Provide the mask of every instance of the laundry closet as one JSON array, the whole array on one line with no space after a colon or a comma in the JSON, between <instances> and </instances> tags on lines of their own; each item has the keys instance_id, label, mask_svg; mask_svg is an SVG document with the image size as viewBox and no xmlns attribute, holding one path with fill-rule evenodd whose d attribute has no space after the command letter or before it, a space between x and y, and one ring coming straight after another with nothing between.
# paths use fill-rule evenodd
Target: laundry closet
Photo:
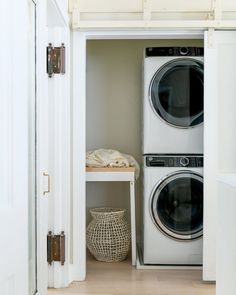
<instances>
[{"instance_id":1,"label":"laundry closet","mask_svg":"<svg viewBox=\"0 0 236 295\"><path fill-rule=\"evenodd\" d=\"M137 160L141 167L141 174L136 183L136 206L137 234L139 240L142 227L143 203L143 177L142 173L143 161L142 141L143 127L143 82L143 68L144 64L145 48L150 47L203 47L203 40L199 39L186 40L176 39L161 39L159 40L91 40L87 42L86 99L86 150L92 150L100 148L113 149L117 150L123 153L130 154ZM130 214L128 184L122 183L87 183L86 189L87 211L87 223L90 219L89 208L109 206L112 207L123 207L127 209L128 219ZM169 153L169 151L164 151L161 153Z\"/></svg>"}]
</instances>

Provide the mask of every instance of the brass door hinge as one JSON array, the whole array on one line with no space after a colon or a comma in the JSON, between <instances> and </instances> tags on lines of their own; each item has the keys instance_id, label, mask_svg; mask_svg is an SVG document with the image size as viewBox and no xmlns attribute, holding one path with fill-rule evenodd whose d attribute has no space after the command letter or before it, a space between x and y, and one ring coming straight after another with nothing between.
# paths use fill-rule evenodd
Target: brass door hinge
<instances>
[{"instance_id":1,"label":"brass door hinge","mask_svg":"<svg viewBox=\"0 0 236 295\"><path fill-rule=\"evenodd\" d=\"M50 230L47 236L47 260L50 265L51 265L53 261L56 261L61 262L61 265L64 265L65 261L65 235L63 230L60 235L53 235L51 231Z\"/></svg>"},{"instance_id":2,"label":"brass door hinge","mask_svg":"<svg viewBox=\"0 0 236 295\"><path fill-rule=\"evenodd\" d=\"M47 45L47 72L49 77L51 78L53 75L54 74L65 74L65 48L64 43L59 47L53 47L51 43L50 42L48 47Z\"/></svg>"}]
</instances>

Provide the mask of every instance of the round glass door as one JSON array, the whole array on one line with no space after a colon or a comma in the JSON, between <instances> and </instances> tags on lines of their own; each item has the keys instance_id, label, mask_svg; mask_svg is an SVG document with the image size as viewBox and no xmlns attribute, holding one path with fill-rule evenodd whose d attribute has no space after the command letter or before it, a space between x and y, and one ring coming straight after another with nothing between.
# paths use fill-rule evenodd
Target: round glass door
<instances>
[{"instance_id":1,"label":"round glass door","mask_svg":"<svg viewBox=\"0 0 236 295\"><path fill-rule=\"evenodd\" d=\"M175 127L184 128L190 128L200 124L203 122L203 109L204 71L204 67L202 62L192 59L188 59L177 59L167 63L156 72L152 80L149 93L150 101L155 112L159 117L167 123Z\"/></svg>"},{"instance_id":2,"label":"round glass door","mask_svg":"<svg viewBox=\"0 0 236 295\"><path fill-rule=\"evenodd\" d=\"M180 240L192 240L202 236L203 228L203 177L200 175L192 172L184 171L179 171L181 172L174 173L166 177L155 189L151 198L151 209L153 218L155 225L170 237Z\"/></svg>"}]
</instances>

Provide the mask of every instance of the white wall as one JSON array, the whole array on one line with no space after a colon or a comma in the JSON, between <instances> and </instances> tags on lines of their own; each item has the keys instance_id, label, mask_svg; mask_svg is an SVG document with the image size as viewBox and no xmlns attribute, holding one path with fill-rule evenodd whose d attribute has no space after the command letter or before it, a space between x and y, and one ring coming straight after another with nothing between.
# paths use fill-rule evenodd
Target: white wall
<instances>
[{"instance_id":1,"label":"white wall","mask_svg":"<svg viewBox=\"0 0 236 295\"><path fill-rule=\"evenodd\" d=\"M87 135L87 150L102 148L111 148L133 155L141 165L142 161L141 141L142 121L141 123L142 101L142 69L143 51L145 47L152 46L199 46L203 45L202 40L103 40L101 41L88 41L87 54ZM129 209L128 194L128 185L124 183L89 183L87 186L87 208L102 206L117 206ZM139 227L140 225L142 186L142 177L140 177L136 185L138 205L137 212ZM88 213L87 219L91 219Z\"/></svg>"},{"instance_id":2,"label":"white wall","mask_svg":"<svg viewBox=\"0 0 236 295\"><path fill-rule=\"evenodd\" d=\"M220 205L217 212L218 216L216 224L217 224L217 235L216 240L217 244L216 249L217 256L216 265L216 295L233 295L236 293L235 274L236 252L236 238L235 229L236 225L235 212L236 201L235 178L235 174L227 174L220 177L222 178L218 184L217 188L219 193L218 194L217 200ZM225 196L225 201L222 201L222 196Z\"/></svg>"},{"instance_id":3,"label":"white wall","mask_svg":"<svg viewBox=\"0 0 236 295\"><path fill-rule=\"evenodd\" d=\"M208 32L205 33L205 81L204 110L205 114L204 131L204 192L204 232L203 265L204 263L203 276L204 280L215 280L216 276L216 246L217 242L216 237L218 229L218 220L223 220L216 214L221 211L222 204L217 202L217 196L223 200L223 202L228 202L228 192L226 189L225 194L219 193L217 179L221 173L236 173L236 161L235 152L236 144L234 127L236 123L235 116L235 95L236 89L235 85L236 75L236 61L234 57L236 49L236 35L235 31L225 31L223 32L215 31L213 36ZM229 234L230 230L226 224L225 228Z\"/></svg>"}]
</instances>

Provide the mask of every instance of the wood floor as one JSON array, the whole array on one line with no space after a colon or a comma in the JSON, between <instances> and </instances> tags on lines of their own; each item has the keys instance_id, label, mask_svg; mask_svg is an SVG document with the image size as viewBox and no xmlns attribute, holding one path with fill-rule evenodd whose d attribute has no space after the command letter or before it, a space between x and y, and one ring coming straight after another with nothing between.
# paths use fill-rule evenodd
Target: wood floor
<instances>
[{"instance_id":1,"label":"wood floor","mask_svg":"<svg viewBox=\"0 0 236 295\"><path fill-rule=\"evenodd\" d=\"M128 295L215 295L215 285L202 282L201 277L202 276L201 271L163 270L137 270L131 266L130 260L118 263L103 263L92 260L89 260L87 267L87 278L85 282L73 282L69 288L56 290L51 288L48 293L50 295Z\"/></svg>"}]
</instances>

